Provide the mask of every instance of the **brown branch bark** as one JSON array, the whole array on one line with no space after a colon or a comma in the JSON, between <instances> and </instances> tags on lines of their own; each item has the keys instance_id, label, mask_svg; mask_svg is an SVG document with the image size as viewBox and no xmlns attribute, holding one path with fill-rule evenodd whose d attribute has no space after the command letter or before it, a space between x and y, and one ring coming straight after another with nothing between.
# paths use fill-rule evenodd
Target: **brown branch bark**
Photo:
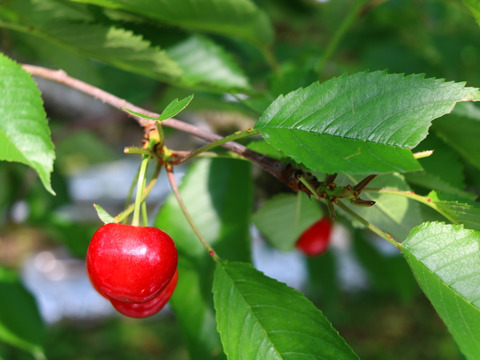
<instances>
[{"instance_id":1,"label":"brown branch bark","mask_svg":"<svg viewBox=\"0 0 480 360\"><path fill-rule=\"evenodd\" d=\"M93 97L118 109L128 109L154 118L159 116L159 114L137 106L125 100L94 86L72 77L62 70L54 70L38 66L23 64L23 69L34 76L43 78L68 86ZM242 145L232 141L221 145L223 147L257 164L269 172L278 179L282 180L283 175L288 166L288 164L282 162L251 150ZM176 119L172 118L162 121L162 125L181 131L202 139L208 142L213 142L222 139L221 136ZM155 125L155 121L145 119L141 117L129 114L146 130Z\"/></svg>"}]
</instances>

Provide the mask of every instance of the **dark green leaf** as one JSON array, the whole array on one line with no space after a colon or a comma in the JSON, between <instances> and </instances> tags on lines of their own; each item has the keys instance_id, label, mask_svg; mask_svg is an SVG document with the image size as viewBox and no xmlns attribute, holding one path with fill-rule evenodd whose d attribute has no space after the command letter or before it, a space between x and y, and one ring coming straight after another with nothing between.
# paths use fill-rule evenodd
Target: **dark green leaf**
<instances>
[{"instance_id":1,"label":"dark green leaf","mask_svg":"<svg viewBox=\"0 0 480 360\"><path fill-rule=\"evenodd\" d=\"M418 287L410 269L404 258L402 257L400 252L386 254L379 251L375 244L376 241L384 241L383 239L377 238L368 239L363 232L356 232L353 244L355 255L366 271L371 285L373 289L381 293L393 293L399 298L404 301L411 301L418 292Z\"/></svg>"},{"instance_id":2,"label":"dark green leaf","mask_svg":"<svg viewBox=\"0 0 480 360\"><path fill-rule=\"evenodd\" d=\"M468 103L460 105L449 115L435 121L433 128L440 138L441 138L461 155L476 167L480 169L480 143L478 140L480 137L480 109L473 104Z\"/></svg>"},{"instance_id":3,"label":"dark green leaf","mask_svg":"<svg viewBox=\"0 0 480 360\"><path fill-rule=\"evenodd\" d=\"M269 45L273 39L273 31L267 15L250 0L196 0L195 2L163 0L152 1L144 0L120 0L115 2L108 0L77 0L75 1L99 5L104 7L124 10L172 25L192 30L214 33L242 38L261 47Z\"/></svg>"},{"instance_id":4,"label":"dark green leaf","mask_svg":"<svg viewBox=\"0 0 480 360\"><path fill-rule=\"evenodd\" d=\"M248 264L235 262L230 263L221 261L217 265L213 287L215 304L218 327L226 354L229 360L246 359L290 359L294 360L307 359L359 359L319 310L307 299L302 294L280 282L267 277Z\"/></svg>"},{"instance_id":5,"label":"dark green leaf","mask_svg":"<svg viewBox=\"0 0 480 360\"><path fill-rule=\"evenodd\" d=\"M176 61L183 71L181 79L182 85L186 87L214 89L220 90L225 89L236 92L241 91L249 91L250 86L247 78L243 72L224 49L206 37L198 35L194 35L166 49L167 53Z\"/></svg>"},{"instance_id":6,"label":"dark green leaf","mask_svg":"<svg viewBox=\"0 0 480 360\"><path fill-rule=\"evenodd\" d=\"M300 191L297 195L291 194L282 194L266 201L253 217L253 221L263 235L277 248L284 251L289 251L293 250L296 242L301 234L311 225L322 217L323 213L317 202Z\"/></svg>"},{"instance_id":7,"label":"dark green leaf","mask_svg":"<svg viewBox=\"0 0 480 360\"><path fill-rule=\"evenodd\" d=\"M53 162L55 157L54 146L52 142L40 92L32 78L17 64L0 53L0 160L20 162L33 168L38 174L45 188L54 195L50 177L53 168Z\"/></svg>"},{"instance_id":8,"label":"dark green leaf","mask_svg":"<svg viewBox=\"0 0 480 360\"><path fill-rule=\"evenodd\" d=\"M447 82L434 79L426 79L421 75L406 76L381 72L374 72L340 76L323 83L315 83L304 89L299 89L284 96L279 96L263 114L255 126L269 143L311 169L329 173L341 172L351 174L419 170L420 166L409 150L415 146L426 136L432 120L450 112L458 101L480 100L480 94L476 88L464 88L464 84Z\"/></svg>"},{"instance_id":9,"label":"dark green leaf","mask_svg":"<svg viewBox=\"0 0 480 360\"><path fill-rule=\"evenodd\" d=\"M0 267L0 339L10 344L30 352L39 358L43 358L43 346L46 333L46 329L41 319L34 299L30 293L25 289L19 281L15 273Z\"/></svg>"},{"instance_id":10,"label":"dark green leaf","mask_svg":"<svg viewBox=\"0 0 480 360\"><path fill-rule=\"evenodd\" d=\"M204 159L195 161L182 181L180 192L188 210L203 235L219 255L238 260L249 261L250 257L248 228L252 203L252 193L249 164L243 161L226 159ZM184 332L192 359L215 359L224 358L219 337L216 327L211 292L214 268L212 260L185 219L175 198L170 196L158 215L155 225L170 234L176 243L179 254L179 277L178 284L171 303Z\"/></svg>"},{"instance_id":11,"label":"dark green leaf","mask_svg":"<svg viewBox=\"0 0 480 360\"><path fill-rule=\"evenodd\" d=\"M421 287L445 323L455 339L461 350L468 359L474 360L480 358L480 343L477 338L480 330L480 233L454 225L447 225L440 223L426 223L414 229L407 239L403 244L403 252Z\"/></svg>"}]
</instances>

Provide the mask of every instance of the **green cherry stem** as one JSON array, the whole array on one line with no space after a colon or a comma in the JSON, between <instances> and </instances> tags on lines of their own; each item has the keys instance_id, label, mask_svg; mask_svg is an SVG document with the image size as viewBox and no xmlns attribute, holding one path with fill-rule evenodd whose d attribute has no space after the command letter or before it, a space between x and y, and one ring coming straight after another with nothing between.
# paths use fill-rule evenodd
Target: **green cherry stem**
<instances>
[{"instance_id":1,"label":"green cherry stem","mask_svg":"<svg viewBox=\"0 0 480 360\"><path fill-rule=\"evenodd\" d=\"M137 188L134 209L132 225L136 226L140 226L140 217L141 205L144 200L143 196L145 181L145 177L148 164L151 158L150 155L144 155L141 164L138 177Z\"/></svg>"},{"instance_id":2,"label":"green cherry stem","mask_svg":"<svg viewBox=\"0 0 480 360\"><path fill-rule=\"evenodd\" d=\"M146 198L153 188L158 178L161 168L160 164L157 163L157 165L154 173L148 185L144 188L142 196L142 203ZM114 217L117 222L121 222L134 211L135 203L131 203L126 209Z\"/></svg>"},{"instance_id":3,"label":"green cherry stem","mask_svg":"<svg viewBox=\"0 0 480 360\"><path fill-rule=\"evenodd\" d=\"M237 131L232 134L220 139L216 141L211 142L197 149L190 152L180 159L172 163L177 165L182 163L207 151L211 150L211 149L229 142L237 140L253 135L259 134L259 130L255 129L249 129L242 131Z\"/></svg>"},{"instance_id":4,"label":"green cherry stem","mask_svg":"<svg viewBox=\"0 0 480 360\"><path fill-rule=\"evenodd\" d=\"M215 251L207 242L194 222L190 214L187 209L179 191L175 178L173 171L173 167L167 164L166 167L168 179L171 188L173 193L176 198L179 205L187 221L204 247L212 258L217 262L219 258Z\"/></svg>"},{"instance_id":5,"label":"green cherry stem","mask_svg":"<svg viewBox=\"0 0 480 360\"><path fill-rule=\"evenodd\" d=\"M453 218L446 212L441 209L431 198L416 194L412 191L405 191L385 188L377 189L369 188L365 188L364 191L368 191L386 194L401 196L417 201L431 208L440 214L453 223L457 223L457 221Z\"/></svg>"},{"instance_id":6,"label":"green cherry stem","mask_svg":"<svg viewBox=\"0 0 480 360\"><path fill-rule=\"evenodd\" d=\"M352 210L342 202L338 201L336 205L352 217L359 221L363 225L376 234L386 240L391 244L399 249L402 249L402 244L394 240L391 235L383 231L374 225L369 222L365 219Z\"/></svg>"}]
</instances>

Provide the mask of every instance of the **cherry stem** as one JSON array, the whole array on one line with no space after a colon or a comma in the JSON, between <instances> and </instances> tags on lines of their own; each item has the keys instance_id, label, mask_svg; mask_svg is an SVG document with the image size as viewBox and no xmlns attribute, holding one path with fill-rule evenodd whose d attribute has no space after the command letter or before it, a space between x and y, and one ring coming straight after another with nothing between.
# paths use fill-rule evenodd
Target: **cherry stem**
<instances>
[{"instance_id":1,"label":"cherry stem","mask_svg":"<svg viewBox=\"0 0 480 360\"><path fill-rule=\"evenodd\" d=\"M178 165L211 149L229 142L237 140L253 135L259 134L259 130L255 129L249 129L242 131L238 131L232 134L217 140L209 143L199 148L188 153L180 159L172 162L172 164Z\"/></svg>"},{"instance_id":2,"label":"cherry stem","mask_svg":"<svg viewBox=\"0 0 480 360\"><path fill-rule=\"evenodd\" d=\"M150 159L150 155L144 155L141 164L138 177L137 186L134 209L132 225L135 226L140 226L140 217L141 205L144 200L143 195L145 184L145 178L146 172Z\"/></svg>"},{"instance_id":3,"label":"cherry stem","mask_svg":"<svg viewBox=\"0 0 480 360\"><path fill-rule=\"evenodd\" d=\"M154 173L148 185L144 188L142 196L142 203L146 198L153 188L156 183L159 174L161 169L161 167L157 162L157 165ZM115 219L118 223L119 222L123 221L134 209L135 203L131 203L126 209L116 216L115 215Z\"/></svg>"},{"instance_id":4,"label":"cherry stem","mask_svg":"<svg viewBox=\"0 0 480 360\"><path fill-rule=\"evenodd\" d=\"M402 196L419 202L431 208L443 216L451 222L456 223L458 222L447 213L437 206L437 204L429 198L415 193L412 191L405 191L385 188L377 189L369 188L365 188L364 191L367 191L380 193L393 195Z\"/></svg>"},{"instance_id":5,"label":"cherry stem","mask_svg":"<svg viewBox=\"0 0 480 360\"><path fill-rule=\"evenodd\" d=\"M391 235L383 231L362 217L352 210L342 202L338 201L336 205L352 217L357 220L367 228L379 236L386 240L391 244L399 249L402 249L402 244L394 240Z\"/></svg>"},{"instance_id":6,"label":"cherry stem","mask_svg":"<svg viewBox=\"0 0 480 360\"><path fill-rule=\"evenodd\" d=\"M179 191L175 178L173 171L173 167L169 164L167 164L166 167L168 179L171 188L173 193L176 198L179 205L187 221L204 247L212 258L217 262L219 258L215 251L207 242L194 222L190 214L187 209Z\"/></svg>"}]
</instances>

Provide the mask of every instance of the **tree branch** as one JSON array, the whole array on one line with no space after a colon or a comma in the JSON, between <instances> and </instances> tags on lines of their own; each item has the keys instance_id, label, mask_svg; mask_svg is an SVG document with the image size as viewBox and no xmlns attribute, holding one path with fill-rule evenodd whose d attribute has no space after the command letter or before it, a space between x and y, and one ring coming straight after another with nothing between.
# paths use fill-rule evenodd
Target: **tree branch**
<instances>
[{"instance_id":1,"label":"tree branch","mask_svg":"<svg viewBox=\"0 0 480 360\"><path fill-rule=\"evenodd\" d=\"M44 78L67 86L89 95L120 110L123 108L137 112L154 118L159 117L159 114L137 106L121 98L75 78L71 77L63 70L54 70L32 65L24 64L23 69L34 76ZM281 180L284 172L288 164L277 160L249 149L244 146L233 141L219 145L257 164L277 178ZM171 118L160 122L164 126L169 127L189 134L202 139L208 142L215 142L223 139L221 136L187 123ZM146 119L130 114L145 130L147 134L152 127L156 126L156 121Z\"/></svg>"}]
</instances>

